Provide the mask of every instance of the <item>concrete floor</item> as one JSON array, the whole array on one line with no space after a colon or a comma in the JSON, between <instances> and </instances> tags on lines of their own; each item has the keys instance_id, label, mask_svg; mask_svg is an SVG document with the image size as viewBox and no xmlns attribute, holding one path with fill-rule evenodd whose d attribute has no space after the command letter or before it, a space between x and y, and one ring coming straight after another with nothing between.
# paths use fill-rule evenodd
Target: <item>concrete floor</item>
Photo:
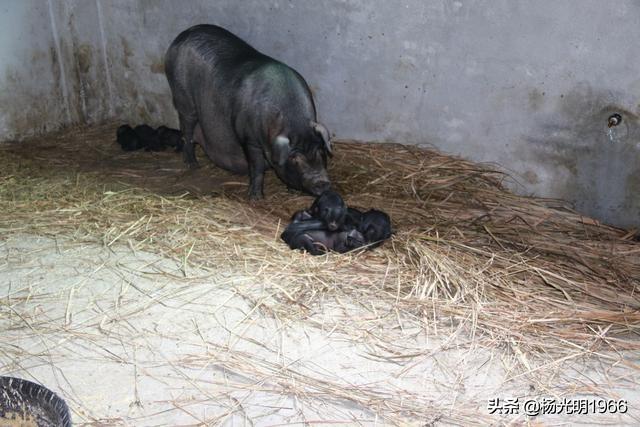
<instances>
[{"instance_id":1,"label":"concrete floor","mask_svg":"<svg viewBox=\"0 0 640 427\"><path fill-rule=\"evenodd\" d=\"M554 416L539 417L545 423L638 425L639 393L634 387L637 372L620 367L582 366L579 360L561 360L534 373L539 382L512 370L517 362L498 349L491 351L453 329L432 337L404 330L407 348L420 349L421 355L409 361L377 358L365 337L345 336L323 328L322 319L336 309L330 302L304 322L282 322L263 313L256 302L242 295L241 287L252 279L221 271L189 270L187 278L177 262L124 246L111 248L59 238L20 236L0 240L0 373L33 379L56 391L69 402L75 425L284 425L293 423L369 425L399 423L475 424L528 422L523 415L489 416L487 402L493 398L581 395L628 399L630 408L626 415ZM400 418L400 406L407 405L406 417Z\"/></svg>"}]
</instances>

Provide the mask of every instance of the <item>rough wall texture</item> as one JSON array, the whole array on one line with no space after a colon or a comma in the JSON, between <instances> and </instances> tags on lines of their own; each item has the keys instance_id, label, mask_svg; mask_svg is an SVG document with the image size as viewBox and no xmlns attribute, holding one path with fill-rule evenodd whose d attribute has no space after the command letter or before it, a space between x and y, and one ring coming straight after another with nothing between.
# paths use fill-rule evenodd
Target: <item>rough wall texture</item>
<instances>
[{"instance_id":1,"label":"rough wall texture","mask_svg":"<svg viewBox=\"0 0 640 427\"><path fill-rule=\"evenodd\" d=\"M340 0L316 1L176 1L78 0L51 1L47 19L48 2L32 0L24 9L25 25L35 27L19 44L0 42L0 70L14 69L14 75L31 76L16 84L6 72L0 84L9 88L19 107L3 115L0 137L44 128L34 123L92 121L115 116L127 121L177 124L163 70L163 54L173 37L192 24L208 22L224 26L265 52L291 65L306 77L316 96L320 119L339 137L431 144L446 152L501 165L519 181L518 191L568 199L582 212L619 225L640 226L640 60L640 3L632 0L610 3L593 0L542 1L484 0L467 1L409 0L402 2ZM605 119L613 112L621 113L624 121L609 134ZM66 94L62 87L57 55L61 57L67 82ZM61 53L54 54L53 38L52 22L57 29ZM20 52L17 65L5 63L10 51ZM52 83L36 82L35 75L47 75ZM38 51L42 58L30 62ZM44 92L46 102L36 102ZM61 99L66 97L68 114Z\"/></svg>"},{"instance_id":2,"label":"rough wall texture","mask_svg":"<svg viewBox=\"0 0 640 427\"><path fill-rule=\"evenodd\" d=\"M0 102L0 140L19 139L32 134L47 131L70 123L91 123L103 120L113 115L110 90L106 76L109 70L106 64L101 34L97 2L84 1L26 0L6 0L0 4Z\"/></svg>"},{"instance_id":3,"label":"rough wall texture","mask_svg":"<svg viewBox=\"0 0 640 427\"><path fill-rule=\"evenodd\" d=\"M56 32L51 25L50 7L46 1L38 0L8 0L0 4L0 139L9 139L45 131L70 119L65 99L66 93L63 67L61 68Z\"/></svg>"}]
</instances>

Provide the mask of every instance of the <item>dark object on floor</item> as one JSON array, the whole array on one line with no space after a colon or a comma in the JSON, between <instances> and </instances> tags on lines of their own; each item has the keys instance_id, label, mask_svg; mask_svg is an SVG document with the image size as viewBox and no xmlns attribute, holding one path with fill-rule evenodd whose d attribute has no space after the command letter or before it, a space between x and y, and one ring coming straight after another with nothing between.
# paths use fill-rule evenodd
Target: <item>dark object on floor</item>
<instances>
[{"instance_id":1,"label":"dark object on floor","mask_svg":"<svg viewBox=\"0 0 640 427\"><path fill-rule=\"evenodd\" d=\"M355 208L348 207L343 227L348 230L354 229L358 229L362 221L363 212Z\"/></svg>"},{"instance_id":2,"label":"dark object on floor","mask_svg":"<svg viewBox=\"0 0 640 427\"><path fill-rule=\"evenodd\" d=\"M382 211L374 209L371 209L364 213L358 209L352 208L348 208L346 217L342 228L346 230L357 229L365 238L370 248L377 247L385 240L389 238L393 233L391 226L391 221L389 215Z\"/></svg>"},{"instance_id":3,"label":"dark object on floor","mask_svg":"<svg viewBox=\"0 0 640 427\"><path fill-rule=\"evenodd\" d=\"M342 198L338 193L332 190L327 190L315 199L311 207L307 210L299 211L295 213L292 219L295 222L315 218L321 220L329 231L335 231L342 227L347 213L347 207Z\"/></svg>"},{"instance_id":4,"label":"dark object on floor","mask_svg":"<svg viewBox=\"0 0 640 427\"><path fill-rule=\"evenodd\" d=\"M146 124L139 125L134 128L127 124L119 127L117 131L117 140L124 151L132 151L139 150L143 148L147 151L165 151L168 147L172 148L177 152L181 152L183 145L181 132L179 130L170 128L165 126L161 126L155 129Z\"/></svg>"},{"instance_id":5,"label":"dark object on floor","mask_svg":"<svg viewBox=\"0 0 640 427\"><path fill-rule=\"evenodd\" d=\"M388 239L392 234L391 221L389 215L382 211L374 209L371 209L363 214L362 213L361 222L357 228L364 237L370 248L376 247L382 244L384 240Z\"/></svg>"},{"instance_id":6,"label":"dark object on floor","mask_svg":"<svg viewBox=\"0 0 640 427\"><path fill-rule=\"evenodd\" d=\"M0 376L0 425L6 419L17 421L14 416L34 421L38 427L71 427L71 420L68 407L64 400L54 393L41 385L22 379L11 377Z\"/></svg>"},{"instance_id":7,"label":"dark object on floor","mask_svg":"<svg viewBox=\"0 0 640 427\"><path fill-rule=\"evenodd\" d=\"M150 126L145 124L137 125L134 130L138 137L141 141L146 151L164 151L166 148L159 140L157 131Z\"/></svg>"},{"instance_id":8,"label":"dark object on floor","mask_svg":"<svg viewBox=\"0 0 640 427\"><path fill-rule=\"evenodd\" d=\"M302 249L313 255L320 255L330 251L344 253L365 245L366 243L364 238L360 232L356 230L344 231L331 231L320 228L325 226L322 221L314 219L291 223L282 234L281 238L288 244L291 249Z\"/></svg>"},{"instance_id":9,"label":"dark object on floor","mask_svg":"<svg viewBox=\"0 0 640 427\"><path fill-rule=\"evenodd\" d=\"M173 148L175 152L181 152L183 148L183 144L182 135L179 130L170 128L165 126L161 126L156 129L157 136L159 143L164 145L164 146Z\"/></svg>"},{"instance_id":10,"label":"dark object on floor","mask_svg":"<svg viewBox=\"0 0 640 427\"><path fill-rule=\"evenodd\" d=\"M392 235L391 221L389 215L382 211L374 209L363 212L354 208L348 208L339 194L332 191L328 191L316 198L310 209L298 211L292 216L292 221L280 236L288 244L291 249L303 249L315 256L331 251L342 253L365 246L370 249L379 246ZM335 229L329 229L330 225L334 225Z\"/></svg>"},{"instance_id":11,"label":"dark object on floor","mask_svg":"<svg viewBox=\"0 0 640 427\"><path fill-rule=\"evenodd\" d=\"M118 127L117 132L117 141L121 147L125 151L134 151L143 148L143 145L136 132L128 124Z\"/></svg>"}]
</instances>

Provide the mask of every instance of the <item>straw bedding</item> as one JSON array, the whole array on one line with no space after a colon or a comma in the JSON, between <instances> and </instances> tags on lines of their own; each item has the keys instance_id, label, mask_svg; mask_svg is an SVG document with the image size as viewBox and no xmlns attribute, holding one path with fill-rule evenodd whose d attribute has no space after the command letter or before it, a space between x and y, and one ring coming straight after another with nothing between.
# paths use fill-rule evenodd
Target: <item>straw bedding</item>
<instances>
[{"instance_id":1,"label":"straw bedding","mask_svg":"<svg viewBox=\"0 0 640 427\"><path fill-rule=\"evenodd\" d=\"M121 243L180 259L186 276L191 266L228 269L255 277L255 285L243 288L243 296L256 303L257 310L282 319L311 319L328 299L345 303L343 312L324 317L321 327L334 328L370 345L375 356L404 363L420 354L402 347L399 332L436 333L460 327L477 342L517 354L525 373L535 357L594 357L639 368L616 351L640 349L640 293L640 248L635 232L607 226L577 214L560 201L517 196L502 187L505 176L491 168L415 146L337 141L329 175L349 206L382 209L391 215L396 235L377 250L313 257L289 249L278 237L293 212L309 205L311 197L290 192L271 174L266 178L265 201L250 203L246 200L247 178L235 176L208 165L202 152L198 153L204 168L185 172L179 153L121 152L114 140L116 123L97 126L73 128L51 135L0 147L0 233L66 234L77 239L99 240L108 246ZM350 303L371 314L353 316Z\"/></svg>"}]
</instances>

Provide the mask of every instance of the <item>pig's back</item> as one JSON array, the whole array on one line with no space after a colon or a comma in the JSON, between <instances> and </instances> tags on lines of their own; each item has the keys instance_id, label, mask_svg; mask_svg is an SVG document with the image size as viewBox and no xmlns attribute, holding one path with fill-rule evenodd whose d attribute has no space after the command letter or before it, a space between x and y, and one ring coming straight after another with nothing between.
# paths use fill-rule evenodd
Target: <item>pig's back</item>
<instances>
[{"instance_id":1,"label":"pig's back","mask_svg":"<svg viewBox=\"0 0 640 427\"><path fill-rule=\"evenodd\" d=\"M170 83L178 84L181 89L193 92L202 90L202 84L208 87L224 85L227 90L232 86L238 84L241 77L270 59L230 32L220 27L213 25L197 25L186 30L179 34L169 47L165 57L165 70Z\"/></svg>"}]
</instances>

